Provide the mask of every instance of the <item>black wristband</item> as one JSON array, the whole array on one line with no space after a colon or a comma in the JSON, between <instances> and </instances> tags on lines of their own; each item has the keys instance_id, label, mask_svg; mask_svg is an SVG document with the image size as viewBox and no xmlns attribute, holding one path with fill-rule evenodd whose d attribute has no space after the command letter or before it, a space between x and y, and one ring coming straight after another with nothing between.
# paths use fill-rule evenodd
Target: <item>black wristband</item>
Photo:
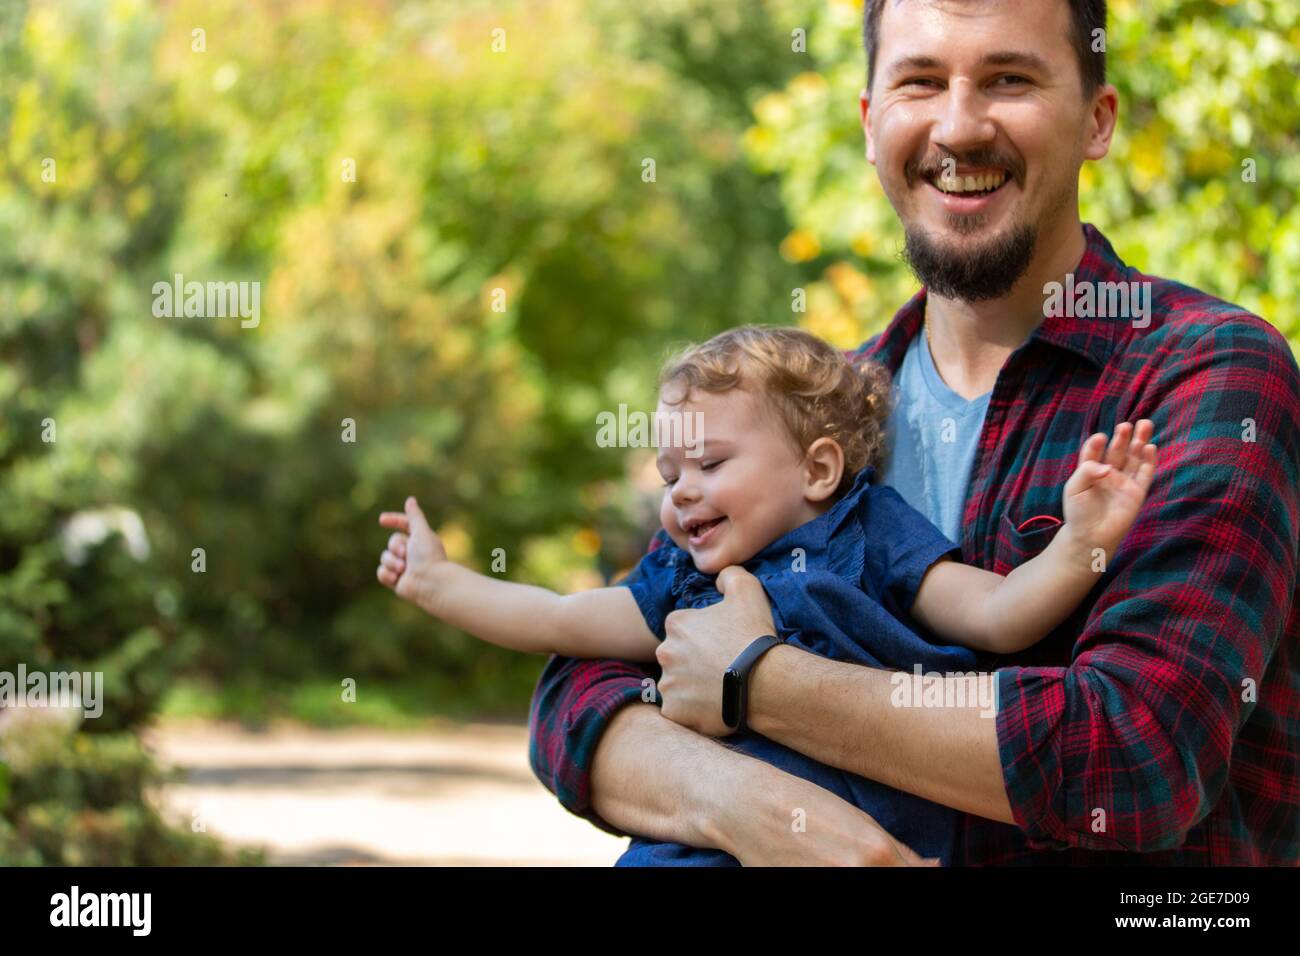
<instances>
[{"instance_id":1,"label":"black wristband","mask_svg":"<svg viewBox=\"0 0 1300 956\"><path fill-rule=\"evenodd\" d=\"M747 697L747 685L750 672L761 656L782 641L773 635L765 635L757 638L747 646L724 673L722 697L722 720L731 730L739 732L746 729Z\"/></svg>"}]
</instances>

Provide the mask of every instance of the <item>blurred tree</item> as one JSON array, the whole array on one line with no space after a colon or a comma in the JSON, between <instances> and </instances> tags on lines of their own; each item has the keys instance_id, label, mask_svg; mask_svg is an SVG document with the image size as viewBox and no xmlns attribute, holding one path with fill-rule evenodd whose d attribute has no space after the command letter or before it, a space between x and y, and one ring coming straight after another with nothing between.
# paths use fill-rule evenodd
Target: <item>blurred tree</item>
<instances>
[{"instance_id":1,"label":"blurred tree","mask_svg":"<svg viewBox=\"0 0 1300 956\"><path fill-rule=\"evenodd\" d=\"M579 534L592 518L583 490L623 475L625 452L595 447L595 413L623 402L650 407L656 368L668 343L758 318L789 321L788 298L799 272L776 252L787 227L772 180L752 173L740 147L750 100L794 71L760 4L745 4L713 17L703 4L680 4L651 17L611 3L395 4L387 12L324 0L296 4L277 17L250 17L240 7L178 6L160 57L188 116L204 116L205 166L190 177L185 214L160 272L231 273L245 263L266 282L265 323L252 333L231 332L248 364L252 399L240 416L245 433L238 445L207 428L227 471L247 461L253 487L214 510L186 509L184 541L212 540L214 553L240 556L186 592L198 615L228 635L205 644L204 660L221 671L296 678L310 670L395 676L430 667L472 683L514 678L522 692L539 666L454 634L400 605L370 582L379 547L374 514L416 492L459 558L485 566L495 548L505 549L507 574L563 587L590 581L596 567L625 564L629 554L601 557L601 535ZM157 470L150 498L173 515L200 485L210 457L188 455ZM649 528L625 534L634 517L606 510L610 538L639 553ZM727 46L753 51L726 70L710 67L710 50ZM191 24L206 29L206 54L188 51ZM356 422L356 442L341 441L343 420Z\"/></svg>"},{"instance_id":2,"label":"blurred tree","mask_svg":"<svg viewBox=\"0 0 1300 956\"><path fill-rule=\"evenodd\" d=\"M212 347L147 328L146 263L169 241L184 185L175 150L183 121L171 111L167 87L156 83L149 56L159 31L139 4L122 3L107 12L94 2L6 6L0 24L0 54L5 64L0 96L5 145L0 162L0 464L0 671L102 672L104 713L77 726L55 711L0 709L0 757L6 765L0 787L0 863L220 862L214 843L169 828L148 805L144 791L157 777L151 762L128 731L155 709L196 631L185 619L138 510L148 497L150 451L186 440L186 396L198 383L227 374ZM211 414L201 403L190 401L189 418Z\"/></svg>"}]
</instances>

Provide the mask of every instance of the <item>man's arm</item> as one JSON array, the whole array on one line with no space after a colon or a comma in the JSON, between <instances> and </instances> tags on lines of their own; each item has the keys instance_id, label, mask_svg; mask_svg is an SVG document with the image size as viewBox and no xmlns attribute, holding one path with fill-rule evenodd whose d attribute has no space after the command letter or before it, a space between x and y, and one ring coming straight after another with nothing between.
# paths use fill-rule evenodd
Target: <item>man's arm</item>
<instances>
[{"instance_id":1,"label":"man's arm","mask_svg":"<svg viewBox=\"0 0 1300 956\"><path fill-rule=\"evenodd\" d=\"M743 784L727 771L744 771L727 758L738 756L717 742L664 718L656 705L658 669L615 660L587 660L552 657L533 695L530 717L530 761L535 774L567 809L609 832L622 836L633 834L695 846L723 848L727 838L720 832L719 793Z\"/></svg>"},{"instance_id":2,"label":"man's arm","mask_svg":"<svg viewBox=\"0 0 1300 956\"><path fill-rule=\"evenodd\" d=\"M607 719L595 719L601 707L611 702L608 686L587 702L596 709L571 711L562 723L579 728L569 747L558 747L559 761L550 761L546 734L539 735L535 704L533 764L540 778L555 791L565 805L610 832L635 833L654 839L725 850L746 865L908 866L929 863L891 837L869 815L828 791L665 719L655 705L628 702ZM547 672L553 676L565 671L575 686L635 680L631 675L583 673L588 667L618 662L571 661L555 658ZM571 754L591 756L584 768L566 765ZM543 679L538 694L564 689ZM797 812L809 823L797 831L790 823ZM555 775L555 767L566 767L568 774Z\"/></svg>"},{"instance_id":3,"label":"man's arm","mask_svg":"<svg viewBox=\"0 0 1300 956\"><path fill-rule=\"evenodd\" d=\"M636 704L625 708L611 721L606 740L598 749L592 777L600 814L626 821L636 832L659 839L723 849L747 865L907 866L937 864L938 860L925 861L886 832L867 814L827 790L694 733L664 718L656 708ZM663 776L644 791L647 761L658 758L653 768ZM791 823L797 815L806 825L798 830Z\"/></svg>"},{"instance_id":4,"label":"man's arm","mask_svg":"<svg viewBox=\"0 0 1300 956\"><path fill-rule=\"evenodd\" d=\"M960 678L943 678L947 699L968 701L965 707L923 707L924 696L914 694L913 676L824 659L787 645L769 651L750 674L749 721L754 730L816 760L963 811L1007 823L1015 823L1003 781L996 724L978 703L981 696L990 700L996 675L979 674L975 682ZM915 700L915 706L895 707L896 694Z\"/></svg>"},{"instance_id":5,"label":"man's arm","mask_svg":"<svg viewBox=\"0 0 1300 956\"><path fill-rule=\"evenodd\" d=\"M1194 341L1173 344L1142 413L1153 419L1163 455L1150 498L1109 570L1114 575L1090 614L1069 667L1007 668L997 672L997 719L980 717L980 707L896 706L890 674L777 647L751 672L750 721L754 729L815 759L960 809L1018 825L1034 846L1150 851L1176 847L1213 806L1227 780L1233 741L1255 705L1244 689L1260 686L1283 631L1296 584L1300 510L1300 377L1286 341L1255 317L1224 320Z\"/></svg>"}]
</instances>

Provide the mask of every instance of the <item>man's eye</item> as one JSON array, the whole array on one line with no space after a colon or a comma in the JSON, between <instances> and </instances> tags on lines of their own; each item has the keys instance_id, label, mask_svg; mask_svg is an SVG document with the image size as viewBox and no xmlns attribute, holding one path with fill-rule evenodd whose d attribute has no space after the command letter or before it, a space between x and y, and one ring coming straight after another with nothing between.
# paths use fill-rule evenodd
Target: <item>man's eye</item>
<instances>
[{"instance_id":1,"label":"man's eye","mask_svg":"<svg viewBox=\"0 0 1300 956\"><path fill-rule=\"evenodd\" d=\"M1022 84L1026 84L1030 81L1026 77L1015 75L1005 75L999 77L996 82L1000 84L1005 82L1018 85Z\"/></svg>"},{"instance_id":2,"label":"man's eye","mask_svg":"<svg viewBox=\"0 0 1300 956\"><path fill-rule=\"evenodd\" d=\"M916 77L910 78L903 81L899 86L917 86L938 88L939 84L936 80L929 78Z\"/></svg>"}]
</instances>

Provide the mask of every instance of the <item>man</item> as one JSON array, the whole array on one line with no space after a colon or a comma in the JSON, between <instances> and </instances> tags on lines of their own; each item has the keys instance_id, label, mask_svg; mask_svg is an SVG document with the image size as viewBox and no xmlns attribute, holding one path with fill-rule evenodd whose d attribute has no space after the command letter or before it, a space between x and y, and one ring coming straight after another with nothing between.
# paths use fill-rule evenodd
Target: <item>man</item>
<instances>
[{"instance_id":1,"label":"man","mask_svg":"<svg viewBox=\"0 0 1300 956\"><path fill-rule=\"evenodd\" d=\"M968 863L1285 864L1300 859L1300 601L1296 601L1300 519L1300 373L1285 340L1265 321L1211 296L1125 266L1099 232L1079 220L1077 186L1081 164L1107 155L1118 106L1096 38L1105 25L1104 0L867 0L868 85L860 103L868 156L906 230L908 259L925 287L863 351L896 374L895 448L884 478L961 545L964 561L1003 573L1043 550L1060 520L1061 492L1083 437L1144 416L1153 419L1160 464L1145 508L1082 608L1040 644L1013 658L985 661L999 698L995 718L969 706L899 706L892 674L776 646L748 674L747 721L754 730L819 761L965 811L958 859ZM919 863L866 814L801 780L726 749L720 712L722 671L773 623L761 585L739 568L720 574L721 604L671 615L660 654L662 708L646 703L648 671L613 661L551 660L533 700L533 768L568 808L609 829L727 850L744 863ZM805 811L804 832L790 826L795 808Z\"/></svg>"}]
</instances>

